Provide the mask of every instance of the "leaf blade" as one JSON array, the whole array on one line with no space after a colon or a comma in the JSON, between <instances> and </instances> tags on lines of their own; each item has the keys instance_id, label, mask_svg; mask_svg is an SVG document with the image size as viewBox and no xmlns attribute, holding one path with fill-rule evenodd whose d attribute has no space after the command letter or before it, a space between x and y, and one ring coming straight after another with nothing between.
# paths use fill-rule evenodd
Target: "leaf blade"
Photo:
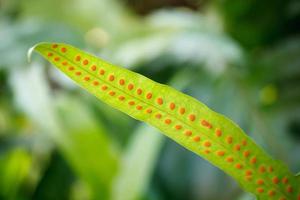
<instances>
[{"instance_id":1,"label":"leaf blade","mask_svg":"<svg viewBox=\"0 0 300 200\"><path fill-rule=\"evenodd\" d=\"M186 148L201 156L235 178L244 189L255 194L262 199L268 199L273 190L275 193L271 195L286 198L296 198L296 192L290 192L292 187L296 190L296 180L285 165L273 159L250 138L233 122L227 118L209 109L207 106L193 98L178 91L166 85L157 83L141 75L120 67L115 66L105 61L66 44L60 44L42 43L35 46L34 49L81 86L109 105L129 115L134 118L145 122L161 130L164 134L177 142ZM285 185L282 186L277 184L272 180L276 177L280 177Z\"/></svg>"}]
</instances>

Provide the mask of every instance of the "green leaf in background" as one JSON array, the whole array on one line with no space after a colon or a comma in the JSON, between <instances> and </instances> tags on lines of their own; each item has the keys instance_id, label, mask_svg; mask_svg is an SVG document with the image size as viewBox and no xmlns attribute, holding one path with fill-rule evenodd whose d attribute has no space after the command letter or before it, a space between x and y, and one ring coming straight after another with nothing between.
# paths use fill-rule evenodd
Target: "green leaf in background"
<instances>
[{"instance_id":1,"label":"green leaf in background","mask_svg":"<svg viewBox=\"0 0 300 200\"><path fill-rule=\"evenodd\" d=\"M112 141L107 136L107 134L101 122L95 120L87 107L79 101L71 97L61 95L58 98L58 104L60 120L64 125L64 130L67 136L69 136L69 144L61 147L64 155L73 169L90 187L92 191L92 199L100 199L105 198L109 199L111 183L117 169L118 159L116 152L113 148Z\"/></svg>"},{"instance_id":2,"label":"green leaf in background","mask_svg":"<svg viewBox=\"0 0 300 200\"><path fill-rule=\"evenodd\" d=\"M46 83L45 73L42 68L34 64L25 69L14 70L11 76L11 85L19 107L28 115L31 120L37 124L37 130L43 130L44 135L39 136L49 138L58 148L63 157L68 161L70 166L75 173L88 185L91 190L91 198L99 199L103 198L107 199L109 198L112 179L117 168L118 161L116 153L114 151L112 143L107 136L108 135L100 121L96 121L86 106L78 100L62 94L56 94L56 98L52 98L50 94L50 89ZM39 143L40 147L39 151L44 151L49 147L43 143ZM30 90L27 88L34 88L34 90Z\"/></svg>"},{"instance_id":3,"label":"green leaf in background","mask_svg":"<svg viewBox=\"0 0 300 200\"><path fill-rule=\"evenodd\" d=\"M272 199L284 200L300 198L300 193L299 182L284 164L273 159L267 154L234 123L227 118L211 110L205 105L193 98L175 90L168 86L157 83L141 75L123 68L118 67L98 58L66 44L39 43L29 51L29 56L34 49L72 79L84 88L109 105L131 116L136 119L143 121L156 127L162 131L166 135L185 147L206 159L236 179L245 190L254 194L260 199Z\"/></svg>"},{"instance_id":4,"label":"green leaf in background","mask_svg":"<svg viewBox=\"0 0 300 200\"><path fill-rule=\"evenodd\" d=\"M17 190L21 188L20 187L29 174L32 163L32 160L28 152L23 149L15 149L10 152L4 156L0 155L0 172L1 170L0 177L0 199L4 199L11 200L20 198L17 195Z\"/></svg>"},{"instance_id":5,"label":"green leaf in background","mask_svg":"<svg viewBox=\"0 0 300 200\"><path fill-rule=\"evenodd\" d=\"M131 200L140 199L145 192L155 166L155 161L156 161L162 146L163 142L161 135L154 128L147 126L143 124L137 128L130 143L123 159L121 163L119 172L116 178L114 186L112 192L112 200Z\"/></svg>"}]
</instances>

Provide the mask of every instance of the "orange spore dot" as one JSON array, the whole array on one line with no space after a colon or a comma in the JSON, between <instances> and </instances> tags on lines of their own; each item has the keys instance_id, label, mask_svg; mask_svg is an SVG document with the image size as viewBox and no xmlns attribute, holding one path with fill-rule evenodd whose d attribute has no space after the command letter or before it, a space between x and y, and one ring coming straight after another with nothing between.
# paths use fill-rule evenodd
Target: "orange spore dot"
<instances>
[{"instance_id":1,"label":"orange spore dot","mask_svg":"<svg viewBox=\"0 0 300 200\"><path fill-rule=\"evenodd\" d=\"M53 48L57 48L59 46L57 44L53 44L52 47Z\"/></svg>"},{"instance_id":2,"label":"orange spore dot","mask_svg":"<svg viewBox=\"0 0 300 200\"><path fill-rule=\"evenodd\" d=\"M151 99L152 97L152 93L148 93L146 96L147 99Z\"/></svg>"},{"instance_id":3,"label":"orange spore dot","mask_svg":"<svg viewBox=\"0 0 300 200\"><path fill-rule=\"evenodd\" d=\"M259 185L263 185L264 184L264 180L260 179L259 179L255 182Z\"/></svg>"},{"instance_id":4,"label":"orange spore dot","mask_svg":"<svg viewBox=\"0 0 300 200\"><path fill-rule=\"evenodd\" d=\"M82 64L84 65L88 65L89 61L86 59L84 60L83 60Z\"/></svg>"},{"instance_id":5,"label":"orange spore dot","mask_svg":"<svg viewBox=\"0 0 300 200\"><path fill-rule=\"evenodd\" d=\"M210 147L211 146L211 142L209 141L205 141L204 144L205 147Z\"/></svg>"},{"instance_id":6,"label":"orange spore dot","mask_svg":"<svg viewBox=\"0 0 300 200\"><path fill-rule=\"evenodd\" d=\"M128 90L132 90L134 87L134 85L130 83L129 85L128 83Z\"/></svg>"},{"instance_id":7,"label":"orange spore dot","mask_svg":"<svg viewBox=\"0 0 300 200\"><path fill-rule=\"evenodd\" d=\"M46 55L48 55L48 57L54 56L52 55L54 54L50 52Z\"/></svg>"},{"instance_id":8,"label":"orange spore dot","mask_svg":"<svg viewBox=\"0 0 300 200\"><path fill-rule=\"evenodd\" d=\"M286 191L289 193L292 193L293 191L292 185L291 187L290 185L286 187Z\"/></svg>"},{"instance_id":9,"label":"orange spore dot","mask_svg":"<svg viewBox=\"0 0 300 200\"><path fill-rule=\"evenodd\" d=\"M257 161L256 157L253 157L250 161L251 164L255 164Z\"/></svg>"},{"instance_id":10,"label":"orange spore dot","mask_svg":"<svg viewBox=\"0 0 300 200\"><path fill-rule=\"evenodd\" d=\"M268 193L269 196L271 197L275 195L275 191L274 190L270 190Z\"/></svg>"},{"instance_id":11,"label":"orange spore dot","mask_svg":"<svg viewBox=\"0 0 300 200\"><path fill-rule=\"evenodd\" d=\"M247 157L245 158L249 157L250 153L251 152L247 150L243 152L244 157Z\"/></svg>"},{"instance_id":12,"label":"orange spore dot","mask_svg":"<svg viewBox=\"0 0 300 200\"><path fill-rule=\"evenodd\" d=\"M158 113L158 114L155 115L156 118L159 119L163 116L162 115Z\"/></svg>"},{"instance_id":13,"label":"orange spore dot","mask_svg":"<svg viewBox=\"0 0 300 200\"><path fill-rule=\"evenodd\" d=\"M297 200L300 200L300 193L297 198Z\"/></svg>"},{"instance_id":14,"label":"orange spore dot","mask_svg":"<svg viewBox=\"0 0 300 200\"><path fill-rule=\"evenodd\" d=\"M78 76L82 75L81 74L80 70L79 72L78 70L75 74Z\"/></svg>"},{"instance_id":15,"label":"orange spore dot","mask_svg":"<svg viewBox=\"0 0 300 200\"><path fill-rule=\"evenodd\" d=\"M156 99L157 104L162 105L163 103L163 99L161 98L157 98L157 101Z\"/></svg>"},{"instance_id":16,"label":"orange spore dot","mask_svg":"<svg viewBox=\"0 0 300 200\"><path fill-rule=\"evenodd\" d=\"M199 142L201 138L199 137L201 136L196 136L192 139L196 142Z\"/></svg>"},{"instance_id":17,"label":"orange spore dot","mask_svg":"<svg viewBox=\"0 0 300 200\"><path fill-rule=\"evenodd\" d=\"M110 81L114 81L115 78L114 75L109 75L108 80Z\"/></svg>"},{"instance_id":18,"label":"orange spore dot","mask_svg":"<svg viewBox=\"0 0 300 200\"><path fill-rule=\"evenodd\" d=\"M252 175L252 171L251 170L247 170L246 172L245 170L245 175L247 176L251 176Z\"/></svg>"},{"instance_id":19,"label":"orange spore dot","mask_svg":"<svg viewBox=\"0 0 300 200\"><path fill-rule=\"evenodd\" d=\"M185 108L180 108L179 111L179 112L182 116L185 112Z\"/></svg>"},{"instance_id":20,"label":"orange spore dot","mask_svg":"<svg viewBox=\"0 0 300 200\"><path fill-rule=\"evenodd\" d=\"M90 79L91 78L87 76L85 77L84 78L85 81L89 81Z\"/></svg>"},{"instance_id":21,"label":"orange spore dot","mask_svg":"<svg viewBox=\"0 0 300 200\"><path fill-rule=\"evenodd\" d=\"M174 110L176 106L175 103L171 102L169 106L170 109L173 110Z\"/></svg>"},{"instance_id":22,"label":"orange spore dot","mask_svg":"<svg viewBox=\"0 0 300 200\"><path fill-rule=\"evenodd\" d=\"M234 148L236 151L240 151L241 147L238 143L237 146L236 144Z\"/></svg>"},{"instance_id":23,"label":"orange spore dot","mask_svg":"<svg viewBox=\"0 0 300 200\"><path fill-rule=\"evenodd\" d=\"M243 167L243 165L239 163L238 163L234 166L238 169L242 169Z\"/></svg>"},{"instance_id":24,"label":"orange spore dot","mask_svg":"<svg viewBox=\"0 0 300 200\"><path fill-rule=\"evenodd\" d=\"M183 128L182 127L181 125L177 125L176 124L175 129L179 130Z\"/></svg>"},{"instance_id":25,"label":"orange spore dot","mask_svg":"<svg viewBox=\"0 0 300 200\"><path fill-rule=\"evenodd\" d=\"M143 107L139 105L137 106L136 107L137 110L141 110Z\"/></svg>"},{"instance_id":26,"label":"orange spore dot","mask_svg":"<svg viewBox=\"0 0 300 200\"><path fill-rule=\"evenodd\" d=\"M92 65L91 68L92 71L96 71L97 68L96 65Z\"/></svg>"},{"instance_id":27,"label":"orange spore dot","mask_svg":"<svg viewBox=\"0 0 300 200\"><path fill-rule=\"evenodd\" d=\"M221 137L222 135L222 131L219 129L218 128L215 132L215 133L217 137Z\"/></svg>"},{"instance_id":28,"label":"orange spore dot","mask_svg":"<svg viewBox=\"0 0 300 200\"><path fill-rule=\"evenodd\" d=\"M105 74L105 70L104 69L100 69L99 72L100 75L104 75Z\"/></svg>"},{"instance_id":29,"label":"orange spore dot","mask_svg":"<svg viewBox=\"0 0 300 200\"><path fill-rule=\"evenodd\" d=\"M69 64L68 63L67 61L63 61L65 62L61 62L63 63L61 64L65 66Z\"/></svg>"},{"instance_id":30,"label":"orange spore dot","mask_svg":"<svg viewBox=\"0 0 300 200\"><path fill-rule=\"evenodd\" d=\"M117 98L121 101L122 101L126 98L124 96L120 96Z\"/></svg>"},{"instance_id":31,"label":"orange spore dot","mask_svg":"<svg viewBox=\"0 0 300 200\"><path fill-rule=\"evenodd\" d=\"M257 192L259 193L263 193L264 191L264 189L262 188L257 188Z\"/></svg>"},{"instance_id":32,"label":"orange spore dot","mask_svg":"<svg viewBox=\"0 0 300 200\"><path fill-rule=\"evenodd\" d=\"M114 96L116 93L114 91L110 91L109 94L110 96Z\"/></svg>"},{"instance_id":33,"label":"orange spore dot","mask_svg":"<svg viewBox=\"0 0 300 200\"><path fill-rule=\"evenodd\" d=\"M150 108L149 108L145 111L149 114L152 113L152 109Z\"/></svg>"},{"instance_id":34,"label":"orange spore dot","mask_svg":"<svg viewBox=\"0 0 300 200\"><path fill-rule=\"evenodd\" d=\"M59 57L55 57L54 59L55 61L59 61L61 59Z\"/></svg>"},{"instance_id":35,"label":"orange spore dot","mask_svg":"<svg viewBox=\"0 0 300 200\"><path fill-rule=\"evenodd\" d=\"M105 85L104 85L100 88L104 91L108 89L109 88Z\"/></svg>"},{"instance_id":36,"label":"orange spore dot","mask_svg":"<svg viewBox=\"0 0 300 200\"><path fill-rule=\"evenodd\" d=\"M282 180L283 185L284 184L287 184L289 182L287 177L284 177Z\"/></svg>"},{"instance_id":37,"label":"orange spore dot","mask_svg":"<svg viewBox=\"0 0 300 200\"><path fill-rule=\"evenodd\" d=\"M273 177L272 181L274 184L278 184L279 182L279 178L277 177Z\"/></svg>"},{"instance_id":38,"label":"orange spore dot","mask_svg":"<svg viewBox=\"0 0 300 200\"><path fill-rule=\"evenodd\" d=\"M61 52L65 53L67 50L65 47L62 47L61 50Z\"/></svg>"},{"instance_id":39,"label":"orange spore dot","mask_svg":"<svg viewBox=\"0 0 300 200\"><path fill-rule=\"evenodd\" d=\"M247 141L245 140L243 140L242 143L243 146L246 146L247 145Z\"/></svg>"},{"instance_id":40,"label":"orange spore dot","mask_svg":"<svg viewBox=\"0 0 300 200\"><path fill-rule=\"evenodd\" d=\"M128 104L132 106L133 105L136 103L133 101L129 101Z\"/></svg>"},{"instance_id":41,"label":"orange spore dot","mask_svg":"<svg viewBox=\"0 0 300 200\"><path fill-rule=\"evenodd\" d=\"M120 85L124 85L125 84L125 80L124 79L120 79L119 82Z\"/></svg>"},{"instance_id":42,"label":"orange spore dot","mask_svg":"<svg viewBox=\"0 0 300 200\"><path fill-rule=\"evenodd\" d=\"M264 167L263 165L259 167L259 172L261 173L265 173L266 171L265 165Z\"/></svg>"},{"instance_id":43,"label":"orange spore dot","mask_svg":"<svg viewBox=\"0 0 300 200\"><path fill-rule=\"evenodd\" d=\"M205 150L204 151L205 154L209 154L210 152L211 151L207 149Z\"/></svg>"},{"instance_id":44,"label":"orange spore dot","mask_svg":"<svg viewBox=\"0 0 300 200\"><path fill-rule=\"evenodd\" d=\"M187 136L191 136L192 135L192 131L188 130L187 131L186 130L184 134Z\"/></svg>"},{"instance_id":45,"label":"orange spore dot","mask_svg":"<svg viewBox=\"0 0 300 200\"><path fill-rule=\"evenodd\" d=\"M217 154L219 156L224 156L225 152L223 151L218 151Z\"/></svg>"},{"instance_id":46,"label":"orange spore dot","mask_svg":"<svg viewBox=\"0 0 300 200\"><path fill-rule=\"evenodd\" d=\"M138 90L136 91L138 95L141 95L142 93L142 89L138 88L140 89L136 89Z\"/></svg>"},{"instance_id":47,"label":"orange spore dot","mask_svg":"<svg viewBox=\"0 0 300 200\"><path fill-rule=\"evenodd\" d=\"M165 122L167 124L169 124L173 121L170 119L166 119Z\"/></svg>"},{"instance_id":48,"label":"orange spore dot","mask_svg":"<svg viewBox=\"0 0 300 200\"><path fill-rule=\"evenodd\" d=\"M205 120L202 120L201 123L203 126L207 126L208 124L209 123Z\"/></svg>"},{"instance_id":49,"label":"orange spore dot","mask_svg":"<svg viewBox=\"0 0 300 200\"><path fill-rule=\"evenodd\" d=\"M212 126L208 121L204 120L201 121L201 125L202 125L210 129L212 128Z\"/></svg>"},{"instance_id":50,"label":"orange spore dot","mask_svg":"<svg viewBox=\"0 0 300 200\"><path fill-rule=\"evenodd\" d=\"M78 54L75 58L76 61L80 61L81 60L81 56L79 55Z\"/></svg>"},{"instance_id":51,"label":"orange spore dot","mask_svg":"<svg viewBox=\"0 0 300 200\"><path fill-rule=\"evenodd\" d=\"M99 82L98 81L94 81L93 84L95 86L99 85Z\"/></svg>"},{"instance_id":52,"label":"orange spore dot","mask_svg":"<svg viewBox=\"0 0 300 200\"><path fill-rule=\"evenodd\" d=\"M68 69L69 71L73 71L74 69L73 65L72 67L71 65Z\"/></svg>"},{"instance_id":53,"label":"orange spore dot","mask_svg":"<svg viewBox=\"0 0 300 200\"><path fill-rule=\"evenodd\" d=\"M269 166L269 169L268 169L270 173L274 171L273 167L271 166Z\"/></svg>"},{"instance_id":54,"label":"orange spore dot","mask_svg":"<svg viewBox=\"0 0 300 200\"><path fill-rule=\"evenodd\" d=\"M194 114L190 114L189 117L190 122L191 121L195 121L196 117Z\"/></svg>"},{"instance_id":55,"label":"orange spore dot","mask_svg":"<svg viewBox=\"0 0 300 200\"><path fill-rule=\"evenodd\" d=\"M232 144L233 140L234 139L230 136L226 138L226 142L229 144Z\"/></svg>"},{"instance_id":56,"label":"orange spore dot","mask_svg":"<svg viewBox=\"0 0 300 200\"><path fill-rule=\"evenodd\" d=\"M225 159L227 160L225 161L229 162L233 162L234 161L233 157L229 157Z\"/></svg>"}]
</instances>

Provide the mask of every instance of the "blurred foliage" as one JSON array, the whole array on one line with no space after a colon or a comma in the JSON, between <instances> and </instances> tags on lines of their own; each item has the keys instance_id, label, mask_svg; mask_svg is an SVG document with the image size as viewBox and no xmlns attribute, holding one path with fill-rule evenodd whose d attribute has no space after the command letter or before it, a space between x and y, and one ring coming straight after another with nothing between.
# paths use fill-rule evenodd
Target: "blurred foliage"
<instances>
[{"instance_id":1,"label":"blurred foliage","mask_svg":"<svg viewBox=\"0 0 300 200\"><path fill-rule=\"evenodd\" d=\"M254 199L251 195L245 193L226 175L203 160L162 136L152 129L108 107L83 91L43 61L39 60L29 64L26 59L27 48L40 41L66 42L94 53L112 62L132 69L160 82L169 84L178 89L201 100L215 110L224 114L236 121L244 130L276 158L281 159L296 173L300 168L299 151L300 147L300 3L296 0L256 1L228 0L145 0L141 1L131 0L0 0L0 199L72 199L76 200L89 199L125 199L129 200L198 199L212 200L217 199Z\"/></svg>"}]
</instances>

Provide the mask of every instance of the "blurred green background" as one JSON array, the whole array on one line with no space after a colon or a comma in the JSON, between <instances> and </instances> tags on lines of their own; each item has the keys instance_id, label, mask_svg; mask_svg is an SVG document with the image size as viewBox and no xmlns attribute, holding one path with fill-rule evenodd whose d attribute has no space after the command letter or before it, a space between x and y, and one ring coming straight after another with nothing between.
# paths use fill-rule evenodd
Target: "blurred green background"
<instances>
[{"instance_id":1,"label":"blurred green background","mask_svg":"<svg viewBox=\"0 0 300 200\"><path fill-rule=\"evenodd\" d=\"M155 80L172 86L199 99L215 110L233 119L259 144L275 158L283 160L295 174L300 168L300 0L98 0L0 0L0 199L9 200L66 200L86 200L90 199L109 200L248 200L255 199L249 194L244 193L232 179L214 166L165 137L157 131L107 106L80 88L39 56L35 56L29 64L26 57L27 50L36 43L42 41L69 43Z\"/></svg>"}]
</instances>

